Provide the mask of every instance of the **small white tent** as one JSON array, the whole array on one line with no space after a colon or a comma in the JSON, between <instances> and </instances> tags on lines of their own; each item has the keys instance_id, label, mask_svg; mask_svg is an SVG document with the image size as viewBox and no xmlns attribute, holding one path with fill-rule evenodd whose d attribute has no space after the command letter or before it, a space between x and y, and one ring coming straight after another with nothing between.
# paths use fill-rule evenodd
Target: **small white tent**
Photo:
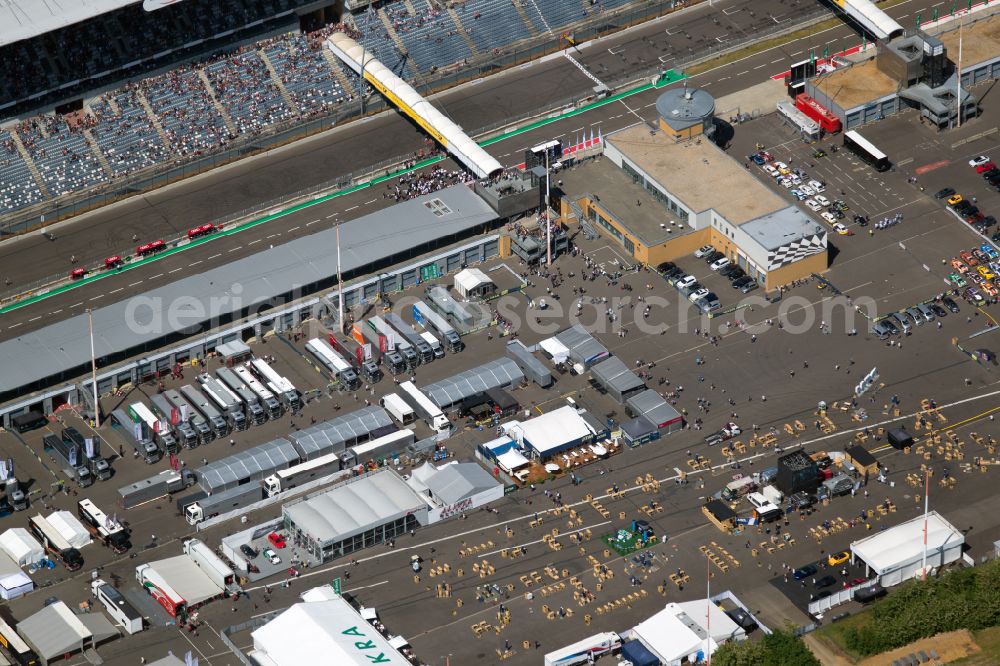
<instances>
[{"instance_id":1,"label":"small white tent","mask_svg":"<svg viewBox=\"0 0 1000 666\"><path fill-rule=\"evenodd\" d=\"M26 566L37 562L44 557L44 551L40 544L32 538L26 528L16 527L7 530L0 535L0 548L20 566Z\"/></svg>"},{"instance_id":2,"label":"small white tent","mask_svg":"<svg viewBox=\"0 0 1000 666\"><path fill-rule=\"evenodd\" d=\"M0 576L0 598L7 600L14 599L29 593L33 590L33 583L30 577L22 571L17 573Z\"/></svg>"},{"instance_id":3,"label":"small white tent","mask_svg":"<svg viewBox=\"0 0 1000 666\"><path fill-rule=\"evenodd\" d=\"M69 542L71 546L78 549L88 545L92 542L88 531L78 519L69 511L62 510L53 512L47 519L52 526Z\"/></svg>"}]
</instances>

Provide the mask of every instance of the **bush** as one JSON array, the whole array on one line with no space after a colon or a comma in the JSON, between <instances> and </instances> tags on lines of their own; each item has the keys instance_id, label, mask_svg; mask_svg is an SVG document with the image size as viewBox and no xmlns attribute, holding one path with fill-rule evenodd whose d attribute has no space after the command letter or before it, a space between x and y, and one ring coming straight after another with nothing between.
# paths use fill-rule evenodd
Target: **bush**
<instances>
[{"instance_id":1,"label":"bush","mask_svg":"<svg viewBox=\"0 0 1000 666\"><path fill-rule=\"evenodd\" d=\"M712 663L718 666L822 666L818 660L805 645L802 640L788 629L784 629L765 636L759 641L730 642L722 645L712 656Z\"/></svg>"}]
</instances>

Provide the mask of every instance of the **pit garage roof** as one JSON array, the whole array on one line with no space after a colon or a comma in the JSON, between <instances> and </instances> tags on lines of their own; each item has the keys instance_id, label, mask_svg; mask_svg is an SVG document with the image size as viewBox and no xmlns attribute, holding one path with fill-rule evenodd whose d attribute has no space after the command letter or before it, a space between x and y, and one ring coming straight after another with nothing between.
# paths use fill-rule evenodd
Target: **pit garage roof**
<instances>
[{"instance_id":1,"label":"pit garage roof","mask_svg":"<svg viewBox=\"0 0 1000 666\"><path fill-rule=\"evenodd\" d=\"M320 600L297 603L260 628L252 632L254 650L251 654L254 661L265 666L299 666L306 664L326 663L341 666L369 666L374 662L400 666L410 663L368 622L343 598L322 595Z\"/></svg>"},{"instance_id":2,"label":"pit garage roof","mask_svg":"<svg viewBox=\"0 0 1000 666\"><path fill-rule=\"evenodd\" d=\"M393 427L394 423L385 410L379 406L372 405L289 434L288 437L306 461L326 454L344 452L348 441L353 445L357 440L367 438L370 434L379 430Z\"/></svg>"},{"instance_id":3,"label":"pit garage roof","mask_svg":"<svg viewBox=\"0 0 1000 666\"><path fill-rule=\"evenodd\" d=\"M654 389L647 389L628 399L626 403L635 414L643 416L659 427L663 427L682 418L681 414L671 405Z\"/></svg>"},{"instance_id":4,"label":"pit garage roof","mask_svg":"<svg viewBox=\"0 0 1000 666\"><path fill-rule=\"evenodd\" d=\"M446 465L425 479L425 484L436 500L445 505L451 505L462 500L499 485L498 481L479 465L475 463L456 463Z\"/></svg>"},{"instance_id":5,"label":"pit garage roof","mask_svg":"<svg viewBox=\"0 0 1000 666\"><path fill-rule=\"evenodd\" d=\"M569 350L570 357L573 361L587 365L594 363L609 355L608 349L600 343L580 324L576 324L558 334L554 337Z\"/></svg>"},{"instance_id":6,"label":"pit garage roof","mask_svg":"<svg viewBox=\"0 0 1000 666\"><path fill-rule=\"evenodd\" d=\"M138 0L6 0L0 4L0 46L31 38L72 25L138 2Z\"/></svg>"},{"instance_id":7,"label":"pit garage roof","mask_svg":"<svg viewBox=\"0 0 1000 666\"><path fill-rule=\"evenodd\" d=\"M286 468L299 461L299 455L292 443L285 439L280 438L227 457L199 468L196 472L199 483L207 493L232 487L247 479L263 478L277 470Z\"/></svg>"},{"instance_id":8,"label":"pit garage roof","mask_svg":"<svg viewBox=\"0 0 1000 666\"><path fill-rule=\"evenodd\" d=\"M439 408L446 409L473 395L493 388L518 385L525 377L513 358L499 358L449 378L425 386L422 390Z\"/></svg>"},{"instance_id":9,"label":"pit garage roof","mask_svg":"<svg viewBox=\"0 0 1000 666\"><path fill-rule=\"evenodd\" d=\"M224 592L187 554L151 562L153 568L175 592L183 598L189 607L195 606Z\"/></svg>"},{"instance_id":10,"label":"pit garage roof","mask_svg":"<svg viewBox=\"0 0 1000 666\"><path fill-rule=\"evenodd\" d=\"M44 608L18 623L17 631L25 640L44 659L49 660L83 649L85 642L91 638L91 632L61 600Z\"/></svg>"},{"instance_id":11,"label":"pit garage roof","mask_svg":"<svg viewBox=\"0 0 1000 666\"><path fill-rule=\"evenodd\" d=\"M645 384L634 372L630 370L620 358L613 356L595 365L591 368L592 375L605 387L620 394L625 394Z\"/></svg>"},{"instance_id":12,"label":"pit garage roof","mask_svg":"<svg viewBox=\"0 0 1000 666\"><path fill-rule=\"evenodd\" d=\"M881 575L922 559L924 534L924 519L922 515L853 543L851 549L853 553L867 564L877 574ZM956 547L964 543L964 535L936 511L930 511L927 520L927 547L929 553L940 553Z\"/></svg>"},{"instance_id":13,"label":"pit garage roof","mask_svg":"<svg viewBox=\"0 0 1000 666\"><path fill-rule=\"evenodd\" d=\"M290 285L298 286L296 293L308 292L314 285L334 282L338 267L330 258L336 255L336 229L314 233L93 311L95 352L98 358L140 353L167 336L209 322L225 321L239 304L244 308L283 297L292 290ZM497 214L466 185L455 185L339 225L341 241L341 271L346 274L398 255L411 256L416 249L481 227L497 219ZM5 369L0 375L0 395L90 364L90 348L78 342L88 339L88 318L82 314L0 342L0 357ZM162 319L161 310L142 306L136 308L135 303L190 303L175 317ZM427 206L433 200L440 200L441 206ZM238 284L238 293L231 291Z\"/></svg>"},{"instance_id":14,"label":"pit garage roof","mask_svg":"<svg viewBox=\"0 0 1000 666\"><path fill-rule=\"evenodd\" d=\"M327 492L283 506L284 516L300 530L320 544L334 543L426 508L427 504L394 472L385 470L341 484Z\"/></svg>"}]
</instances>

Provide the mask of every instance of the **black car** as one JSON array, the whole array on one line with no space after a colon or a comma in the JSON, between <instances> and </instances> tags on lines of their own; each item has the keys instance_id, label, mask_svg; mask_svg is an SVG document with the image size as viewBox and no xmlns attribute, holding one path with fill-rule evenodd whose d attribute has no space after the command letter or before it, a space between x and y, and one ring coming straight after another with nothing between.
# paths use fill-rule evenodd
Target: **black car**
<instances>
[{"instance_id":1,"label":"black car","mask_svg":"<svg viewBox=\"0 0 1000 666\"><path fill-rule=\"evenodd\" d=\"M956 192L953 188L945 187L937 192L934 196L937 199L945 199L955 194Z\"/></svg>"},{"instance_id":2,"label":"black car","mask_svg":"<svg viewBox=\"0 0 1000 666\"><path fill-rule=\"evenodd\" d=\"M736 266L734 270L730 271L728 275L726 276L731 282L742 278L746 277L746 273L740 266Z\"/></svg>"},{"instance_id":3,"label":"black car","mask_svg":"<svg viewBox=\"0 0 1000 666\"><path fill-rule=\"evenodd\" d=\"M675 266L672 268L662 272L662 276L669 281L670 279L683 274L683 270Z\"/></svg>"},{"instance_id":4,"label":"black car","mask_svg":"<svg viewBox=\"0 0 1000 666\"><path fill-rule=\"evenodd\" d=\"M953 205L953 209L960 214L966 214L970 210L976 207L967 200L963 200L954 206Z\"/></svg>"},{"instance_id":5,"label":"black car","mask_svg":"<svg viewBox=\"0 0 1000 666\"><path fill-rule=\"evenodd\" d=\"M836 219L840 220L845 218L845 213L840 209L831 209L832 214L834 215Z\"/></svg>"},{"instance_id":6,"label":"black car","mask_svg":"<svg viewBox=\"0 0 1000 666\"><path fill-rule=\"evenodd\" d=\"M990 228L995 225L996 225L997 221L994 216L987 216L982 220L982 224L988 228Z\"/></svg>"},{"instance_id":7,"label":"black car","mask_svg":"<svg viewBox=\"0 0 1000 666\"><path fill-rule=\"evenodd\" d=\"M735 289L741 289L746 285L755 281L750 276L745 276L732 282L732 287Z\"/></svg>"},{"instance_id":8,"label":"black car","mask_svg":"<svg viewBox=\"0 0 1000 666\"><path fill-rule=\"evenodd\" d=\"M256 558L258 554L258 551L248 544L243 544L240 546L240 550L247 558L252 559Z\"/></svg>"},{"instance_id":9,"label":"black car","mask_svg":"<svg viewBox=\"0 0 1000 666\"><path fill-rule=\"evenodd\" d=\"M832 592L829 590L823 590L815 594L811 595L810 600L815 601L831 596Z\"/></svg>"},{"instance_id":10,"label":"black car","mask_svg":"<svg viewBox=\"0 0 1000 666\"><path fill-rule=\"evenodd\" d=\"M705 263L710 264L726 256L725 254L716 250L711 252L703 257Z\"/></svg>"},{"instance_id":11,"label":"black car","mask_svg":"<svg viewBox=\"0 0 1000 666\"><path fill-rule=\"evenodd\" d=\"M814 565L810 564L794 570L793 572L793 576L796 581L800 581L806 578L813 576L817 573L817 569Z\"/></svg>"},{"instance_id":12,"label":"black car","mask_svg":"<svg viewBox=\"0 0 1000 666\"><path fill-rule=\"evenodd\" d=\"M859 214L854 215L853 220L858 226L867 226L868 222L868 218Z\"/></svg>"},{"instance_id":13,"label":"black car","mask_svg":"<svg viewBox=\"0 0 1000 666\"><path fill-rule=\"evenodd\" d=\"M1000 231L996 232L996 234L995 232L991 238L994 242L1000 242Z\"/></svg>"},{"instance_id":14,"label":"black car","mask_svg":"<svg viewBox=\"0 0 1000 666\"><path fill-rule=\"evenodd\" d=\"M657 270L661 273L665 273L671 270L676 268L676 265L672 262L665 262L657 265Z\"/></svg>"},{"instance_id":15,"label":"black car","mask_svg":"<svg viewBox=\"0 0 1000 666\"><path fill-rule=\"evenodd\" d=\"M732 263L720 269L719 273L721 276L729 278L737 271L741 270L738 265Z\"/></svg>"},{"instance_id":16,"label":"black car","mask_svg":"<svg viewBox=\"0 0 1000 666\"><path fill-rule=\"evenodd\" d=\"M749 613L742 608L738 607L734 609L725 611L726 615L741 628L748 633L753 631L759 626L758 624Z\"/></svg>"},{"instance_id":17,"label":"black car","mask_svg":"<svg viewBox=\"0 0 1000 666\"><path fill-rule=\"evenodd\" d=\"M830 575L826 575L816 581L815 586L818 589L826 588L831 586L836 583L836 578Z\"/></svg>"},{"instance_id":18,"label":"black car","mask_svg":"<svg viewBox=\"0 0 1000 666\"><path fill-rule=\"evenodd\" d=\"M994 168L982 173L983 178L987 180L993 179L1000 178L1000 169Z\"/></svg>"},{"instance_id":19,"label":"black car","mask_svg":"<svg viewBox=\"0 0 1000 666\"><path fill-rule=\"evenodd\" d=\"M960 309L956 302L949 297L942 298L943 305L952 313L959 313Z\"/></svg>"},{"instance_id":20,"label":"black car","mask_svg":"<svg viewBox=\"0 0 1000 666\"><path fill-rule=\"evenodd\" d=\"M932 312L938 317L941 318L947 316L948 312L944 308L937 304L931 304L929 307Z\"/></svg>"}]
</instances>

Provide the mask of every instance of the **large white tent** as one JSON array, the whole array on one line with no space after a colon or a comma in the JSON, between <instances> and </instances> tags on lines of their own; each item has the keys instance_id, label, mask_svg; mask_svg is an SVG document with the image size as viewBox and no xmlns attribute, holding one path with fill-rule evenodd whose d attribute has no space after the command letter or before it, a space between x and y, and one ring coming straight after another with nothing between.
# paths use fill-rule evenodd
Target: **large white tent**
<instances>
[{"instance_id":1,"label":"large white tent","mask_svg":"<svg viewBox=\"0 0 1000 666\"><path fill-rule=\"evenodd\" d=\"M716 650L719 645L730 640L742 640L746 638L745 631L741 628L720 609L717 604L706 599L680 603L670 603L661 611L633 628L631 634L665 664L679 664L684 661L693 662Z\"/></svg>"},{"instance_id":2,"label":"large white tent","mask_svg":"<svg viewBox=\"0 0 1000 666\"><path fill-rule=\"evenodd\" d=\"M20 566L26 566L37 562L44 557L44 551L40 544L35 540L25 528L15 527L7 530L0 535L0 548L13 560Z\"/></svg>"},{"instance_id":3,"label":"large white tent","mask_svg":"<svg viewBox=\"0 0 1000 666\"><path fill-rule=\"evenodd\" d=\"M920 516L851 544L852 555L865 563L868 573L879 575L879 583L885 587L895 585L919 575L923 566L925 527L924 516ZM956 561L961 557L965 536L936 511L930 511L927 516L926 527L926 545L927 568L934 568Z\"/></svg>"},{"instance_id":4,"label":"large white tent","mask_svg":"<svg viewBox=\"0 0 1000 666\"><path fill-rule=\"evenodd\" d=\"M407 664L408 660L346 601L332 592L332 588L320 588L303 594L303 602L295 604L262 627L252 632L254 650L250 654L252 659L263 666L296 666L321 663L341 666L368 665L372 663Z\"/></svg>"}]
</instances>

